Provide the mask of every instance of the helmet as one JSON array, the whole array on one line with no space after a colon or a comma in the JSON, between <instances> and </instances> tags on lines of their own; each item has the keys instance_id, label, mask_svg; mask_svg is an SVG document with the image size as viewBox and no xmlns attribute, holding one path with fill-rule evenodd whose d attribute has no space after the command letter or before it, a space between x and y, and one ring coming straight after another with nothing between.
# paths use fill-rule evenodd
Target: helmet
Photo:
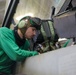
<instances>
[{"instance_id":1,"label":"helmet","mask_svg":"<svg viewBox=\"0 0 76 75\"><path fill-rule=\"evenodd\" d=\"M21 31L23 34L25 33L28 27L34 27L38 30L42 29L41 28L41 26L42 20L40 18L27 16L25 17L23 17L19 22L17 25L17 26Z\"/></svg>"}]
</instances>

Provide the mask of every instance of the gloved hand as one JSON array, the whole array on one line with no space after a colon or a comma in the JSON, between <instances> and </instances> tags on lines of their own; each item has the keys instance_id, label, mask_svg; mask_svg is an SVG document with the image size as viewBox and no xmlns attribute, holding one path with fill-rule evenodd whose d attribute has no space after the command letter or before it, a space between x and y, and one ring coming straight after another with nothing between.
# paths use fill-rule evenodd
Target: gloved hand
<instances>
[{"instance_id":1,"label":"gloved hand","mask_svg":"<svg viewBox=\"0 0 76 75\"><path fill-rule=\"evenodd\" d=\"M33 51L32 53L32 57L33 56L40 54L36 51Z\"/></svg>"}]
</instances>

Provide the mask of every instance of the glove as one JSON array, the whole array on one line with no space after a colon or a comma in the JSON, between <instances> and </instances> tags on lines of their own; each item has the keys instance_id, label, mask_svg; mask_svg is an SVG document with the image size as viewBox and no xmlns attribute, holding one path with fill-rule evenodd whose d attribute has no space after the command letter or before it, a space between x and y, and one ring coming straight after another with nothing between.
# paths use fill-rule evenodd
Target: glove
<instances>
[{"instance_id":1,"label":"glove","mask_svg":"<svg viewBox=\"0 0 76 75\"><path fill-rule=\"evenodd\" d=\"M33 51L32 53L32 57L33 56L40 54L36 51Z\"/></svg>"}]
</instances>

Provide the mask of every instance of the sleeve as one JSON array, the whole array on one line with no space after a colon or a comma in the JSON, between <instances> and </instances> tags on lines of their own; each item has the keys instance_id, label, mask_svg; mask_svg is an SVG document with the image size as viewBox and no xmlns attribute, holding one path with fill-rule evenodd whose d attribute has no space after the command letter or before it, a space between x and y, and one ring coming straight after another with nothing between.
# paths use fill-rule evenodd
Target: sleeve
<instances>
[{"instance_id":1,"label":"sleeve","mask_svg":"<svg viewBox=\"0 0 76 75\"><path fill-rule=\"evenodd\" d=\"M4 51L8 56L11 60L17 61L21 61L25 59L27 57L33 56L38 54L38 52L34 51L22 50L24 49L19 48L19 47L15 42L13 39L5 37L5 36L1 37L0 36L1 39L0 40L1 46Z\"/></svg>"}]
</instances>

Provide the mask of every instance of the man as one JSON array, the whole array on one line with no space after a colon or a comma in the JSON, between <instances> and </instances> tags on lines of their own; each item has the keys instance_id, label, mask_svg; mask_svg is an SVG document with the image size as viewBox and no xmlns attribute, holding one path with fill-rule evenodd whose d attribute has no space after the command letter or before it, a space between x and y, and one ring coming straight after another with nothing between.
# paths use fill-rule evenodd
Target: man
<instances>
[{"instance_id":1,"label":"man","mask_svg":"<svg viewBox=\"0 0 76 75\"><path fill-rule=\"evenodd\" d=\"M28 39L29 39L33 38L36 34L36 31L39 30L40 30L41 26L41 19L40 19L36 17L32 17L29 16L22 18L17 25L14 30L9 29L5 27L0 28L0 75L4 75L3 74L7 75L11 74L11 68L13 64L17 61L22 61L23 60L27 57L33 56L38 54L38 52L34 51L32 51L28 50L29 46L29 44Z\"/></svg>"}]
</instances>

